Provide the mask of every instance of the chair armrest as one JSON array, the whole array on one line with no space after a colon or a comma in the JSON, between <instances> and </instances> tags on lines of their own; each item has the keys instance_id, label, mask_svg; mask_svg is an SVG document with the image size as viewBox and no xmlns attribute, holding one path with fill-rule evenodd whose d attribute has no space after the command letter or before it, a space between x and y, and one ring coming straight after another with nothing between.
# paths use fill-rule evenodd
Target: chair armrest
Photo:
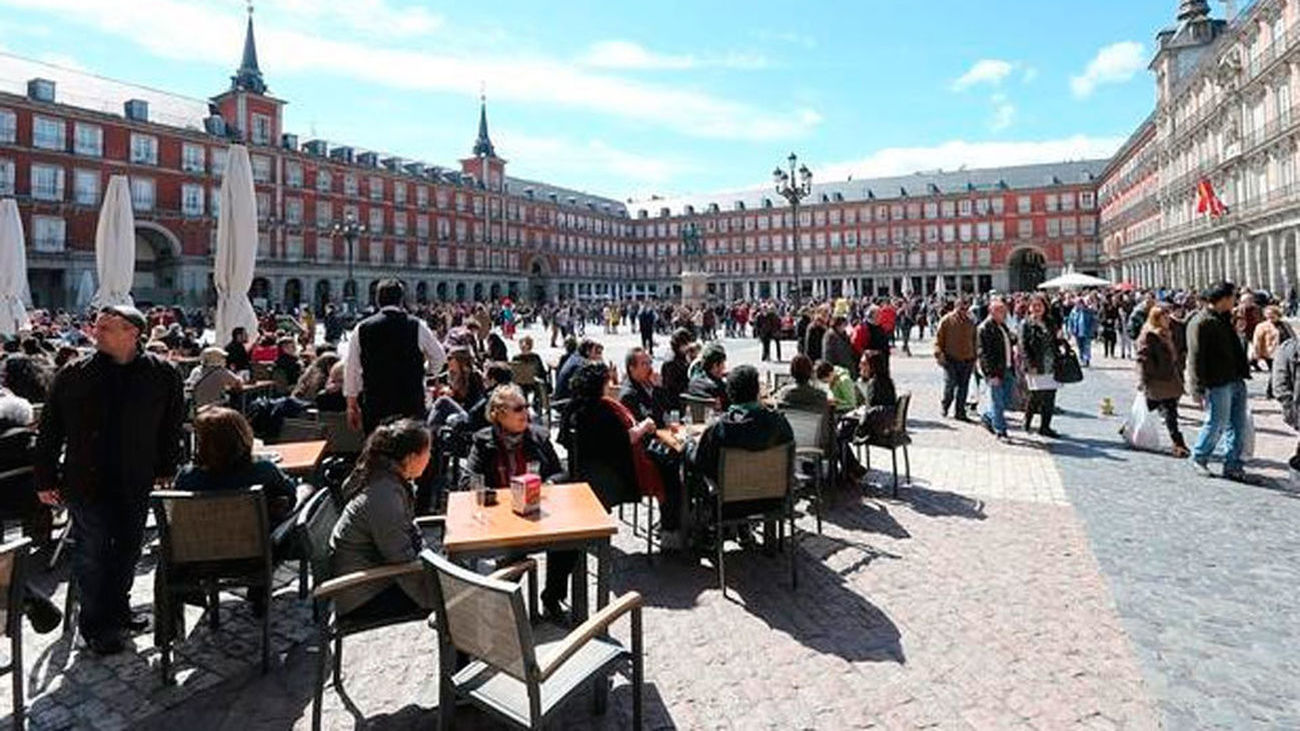
<instances>
[{"instance_id":1,"label":"chair armrest","mask_svg":"<svg viewBox=\"0 0 1300 731\"><path fill-rule=\"evenodd\" d=\"M359 587L372 582L387 580L406 575L421 573L424 569L419 560L405 563L371 568L336 577L317 586L313 592L314 599L328 599L343 591Z\"/></svg>"},{"instance_id":2,"label":"chair armrest","mask_svg":"<svg viewBox=\"0 0 1300 731\"><path fill-rule=\"evenodd\" d=\"M415 525L420 528L431 527L439 525L445 525L446 519L445 515L427 515L416 517L414 521Z\"/></svg>"},{"instance_id":3,"label":"chair armrest","mask_svg":"<svg viewBox=\"0 0 1300 731\"><path fill-rule=\"evenodd\" d=\"M825 450L819 447L800 447L796 449L796 455L800 457L822 458L825 457Z\"/></svg>"},{"instance_id":4,"label":"chair armrest","mask_svg":"<svg viewBox=\"0 0 1300 731\"><path fill-rule=\"evenodd\" d=\"M540 672L539 681L544 682L561 666L592 639L606 631L609 625L617 619L631 611L640 611L643 602L640 594L636 592L627 592L598 612L568 634L556 650L540 663Z\"/></svg>"},{"instance_id":5,"label":"chair armrest","mask_svg":"<svg viewBox=\"0 0 1300 731\"><path fill-rule=\"evenodd\" d=\"M536 570L537 565L535 559L527 558L505 567L498 569L489 575L488 578L501 581L513 581L525 574Z\"/></svg>"}]
</instances>

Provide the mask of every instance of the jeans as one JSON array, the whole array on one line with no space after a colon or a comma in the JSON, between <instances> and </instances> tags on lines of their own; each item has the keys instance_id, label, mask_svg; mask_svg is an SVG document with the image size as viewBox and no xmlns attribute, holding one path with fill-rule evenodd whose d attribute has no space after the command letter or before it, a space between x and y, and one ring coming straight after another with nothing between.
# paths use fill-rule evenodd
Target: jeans
<instances>
[{"instance_id":1,"label":"jeans","mask_svg":"<svg viewBox=\"0 0 1300 731\"><path fill-rule=\"evenodd\" d=\"M121 632L130 615L129 597L142 547L148 506L147 498L142 494L137 497L105 495L93 501L69 503L75 540L71 570L78 585L80 607L78 622L82 636L88 639L110 639Z\"/></svg>"},{"instance_id":2,"label":"jeans","mask_svg":"<svg viewBox=\"0 0 1300 731\"><path fill-rule=\"evenodd\" d=\"M1175 446L1185 448L1186 445L1178 423L1178 398L1147 400L1148 410L1160 412L1163 416L1166 427Z\"/></svg>"},{"instance_id":3,"label":"jeans","mask_svg":"<svg viewBox=\"0 0 1300 731\"><path fill-rule=\"evenodd\" d=\"M995 384L990 380L989 384L990 402L988 408L981 416L991 424L994 431L1000 435L1005 435L1007 431L1005 411L1011 400L1015 383L1015 372L1009 369L1001 374L999 382Z\"/></svg>"},{"instance_id":4,"label":"jeans","mask_svg":"<svg viewBox=\"0 0 1300 731\"><path fill-rule=\"evenodd\" d=\"M1208 389L1205 394L1207 420L1200 430L1192 451L1193 458L1199 462L1207 462L1212 455L1222 436L1227 444L1224 460L1225 471L1233 471L1242 469L1243 434L1248 417L1247 406L1247 393L1244 381L1238 380L1224 385Z\"/></svg>"},{"instance_id":5,"label":"jeans","mask_svg":"<svg viewBox=\"0 0 1300 731\"><path fill-rule=\"evenodd\" d=\"M951 404L956 403L955 415L961 415L965 413L970 378L973 367L973 361L960 362L960 361L946 360L943 365L945 376L944 388L941 406L945 414Z\"/></svg>"},{"instance_id":6,"label":"jeans","mask_svg":"<svg viewBox=\"0 0 1300 731\"><path fill-rule=\"evenodd\" d=\"M1091 352L1092 342L1091 338L1080 336L1076 339L1080 364L1085 367L1090 366Z\"/></svg>"}]
</instances>

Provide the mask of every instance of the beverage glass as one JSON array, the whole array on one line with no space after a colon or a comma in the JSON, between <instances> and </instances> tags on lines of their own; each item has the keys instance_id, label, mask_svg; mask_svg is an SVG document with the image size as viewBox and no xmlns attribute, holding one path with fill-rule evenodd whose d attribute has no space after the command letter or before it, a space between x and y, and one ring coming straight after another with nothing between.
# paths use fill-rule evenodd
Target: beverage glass
<instances>
[{"instance_id":1,"label":"beverage glass","mask_svg":"<svg viewBox=\"0 0 1300 731\"><path fill-rule=\"evenodd\" d=\"M473 494L475 505L474 519L479 522L484 522L486 518L486 514L484 508L486 501L486 487L484 479L481 475L475 474L470 476L470 489Z\"/></svg>"},{"instance_id":2,"label":"beverage glass","mask_svg":"<svg viewBox=\"0 0 1300 731\"><path fill-rule=\"evenodd\" d=\"M669 410L666 415L666 420L671 430L675 432L679 431L681 426L681 413L676 410Z\"/></svg>"},{"instance_id":3,"label":"beverage glass","mask_svg":"<svg viewBox=\"0 0 1300 731\"><path fill-rule=\"evenodd\" d=\"M527 463L526 472L529 474L534 474L540 476L541 464L539 460L529 460Z\"/></svg>"}]
</instances>

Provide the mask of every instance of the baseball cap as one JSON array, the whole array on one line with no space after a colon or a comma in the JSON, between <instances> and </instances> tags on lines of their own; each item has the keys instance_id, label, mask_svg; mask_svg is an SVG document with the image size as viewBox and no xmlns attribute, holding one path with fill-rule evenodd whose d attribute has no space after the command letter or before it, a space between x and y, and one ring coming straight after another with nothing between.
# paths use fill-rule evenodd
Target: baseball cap
<instances>
[{"instance_id":1,"label":"baseball cap","mask_svg":"<svg viewBox=\"0 0 1300 731\"><path fill-rule=\"evenodd\" d=\"M147 330L147 321L145 317L139 310L132 306L128 305L115 305L101 308L100 312L115 315L126 320L138 330L142 334Z\"/></svg>"}]
</instances>

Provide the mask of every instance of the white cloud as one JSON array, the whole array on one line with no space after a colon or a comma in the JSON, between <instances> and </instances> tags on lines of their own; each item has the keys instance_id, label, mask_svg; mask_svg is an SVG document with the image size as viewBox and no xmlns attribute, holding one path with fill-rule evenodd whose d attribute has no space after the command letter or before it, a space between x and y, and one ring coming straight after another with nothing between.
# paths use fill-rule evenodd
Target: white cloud
<instances>
[{"instance_id":1,"label":"white cloud","mask_svg":"<svg viewBox=\"0 0 1300 731\"><path fill-rule=\"evenodd\" d=\"M1023 83L1028 84L1033 82L1039 77L1039 71L1036 67L1030 66L1026 66L1023 72L1022 79Z\"/></svg>"},{"instance_id":2,"label":"white cloud","mask_svg":"<svg viewBox=\"0 0 1300 731\"><path fill-rule=\"evenodd\" d=\"M991 100L994 106L994 114L990 126L991 130L995 132L1005 130L1013 123L1017 108L1004 94L995 94Z\"/></svg>"},{"instance_id":3,"label":"white cloud","mask_svg":"<svg viewBox=\"0 0 1300 731\"><path fill-rule=\"evenodd\" d=\"M37 60L49 64L71 70L84 72L88 69L73 57L66 54L48 52L40 55Z\"/></svg>"},{"instance_id":4,"label":"white cloud","mask_svg":"<svg viewBox=\"0 0 1300 731\"><path fill-rule=\"evenodd\" d=\"M622 70L684 70L710 66L733 69L748 70L764 68L767 64L766 58L757 53L731 52L720 56L700 57L690 54L675 55L655 53L632 41L620 40L606 40L594 43L580 60L584 65L596 68Z\"/></svg>"},{"instance_id":5,"label":"white cloud","mask_svg":"<svg viewBox=\"0 0 1300 731\"><path fill-rule=\"evenodd\" d=\"M492 133L498 148L505 149L524 166L515 172L523 176L538 175L558 184L562 181L606 178L618 181L620 195L635 194L642 190L657 189L682 176L699 170L698 163L682 157L644 154L619 148L595 138L580 142L559 137L537 136L505 127ZM530 168L538 172L527 172Z\"/></svg>"},{"instance_id":6,"label":"white cloud","mask_svg":"<svg viewBox=\"0 0 1300 731\"><path fill-rule=\"evenodd\" d=\"M1091 95L1099 85L1128 82L1140 70L1146 66L1143 44L1132 41L1125 41L1112 44L1101 48L1080 75L1070 77L1070 88L1075 97L1082 99Z\"/></svg>"},{"instance_id":7,"label":"white cloud","mask_svg":"<svg viewBox=\"0 0 1300 731\"><path fill-rule=\"evenodd\" d=\"M444 27L445 22L442 17L419 5L396 7L383 0L346 0L342 2L319 0L265 0L257 6L263 9L266 5L302 20L317 24L325 23L345 25L350 32L390 38L411 38L430 35Z\"/></svg>"},{"instance_id":8,"label":"white cloud","mask_svg":"<svg viewBox=\"0 0 1300 731\"><path fill-rule=\"evenodd\" d=\"M1109 158L1124 141L1124 137L1092 137L1080 135L1061 139L1036 141L974 142L955 140L928 147L901 147L881 149L862 159L814 166L814 173L819 181L845 180L851 175L856 179L910 174L919 171L942 169L953 170L964 166L972 169L1075 160Z\"/></svg>"},{"instance_id":9,"label":"white cloud","mask_svg":"<svg viewBox=\"0 0 1300 731\"><path fill-rule=\"evenodd\" d=\"M1012 62L998 59L981 59L976 62L961 76L951 83L951 88L955 91L963 91L975 85L986 84L997 86L1014 70L1015 66Z\"/></svg>"},{"instance_id":10,"label":"white cloud","mask_svg":"<svg viewBox=\"0 0 1300 731\"><path fill-rule=\"evenodd\" d=\"M336 39L262 20L257 27L259 59L273 92L277 75L300 74L339 76L359 82L406 90L476 94L482 80L495 98L576 108L636 120L698 137L765 141L801 137L821 119L813 110L774 111L679 85L656 84L586 71L567 62L547 56L462 54L445 51L401 49L386 43L366 43L356 38ZM135 44L157 57L231 67L237 62L244 27L235 13L198 0L135 0L129 3L105 4L96 0L3 0L4 4L43 12L69 25L85 25ZM203 28L206 32L178 32Z\"/></svg>"}]
</instances>

